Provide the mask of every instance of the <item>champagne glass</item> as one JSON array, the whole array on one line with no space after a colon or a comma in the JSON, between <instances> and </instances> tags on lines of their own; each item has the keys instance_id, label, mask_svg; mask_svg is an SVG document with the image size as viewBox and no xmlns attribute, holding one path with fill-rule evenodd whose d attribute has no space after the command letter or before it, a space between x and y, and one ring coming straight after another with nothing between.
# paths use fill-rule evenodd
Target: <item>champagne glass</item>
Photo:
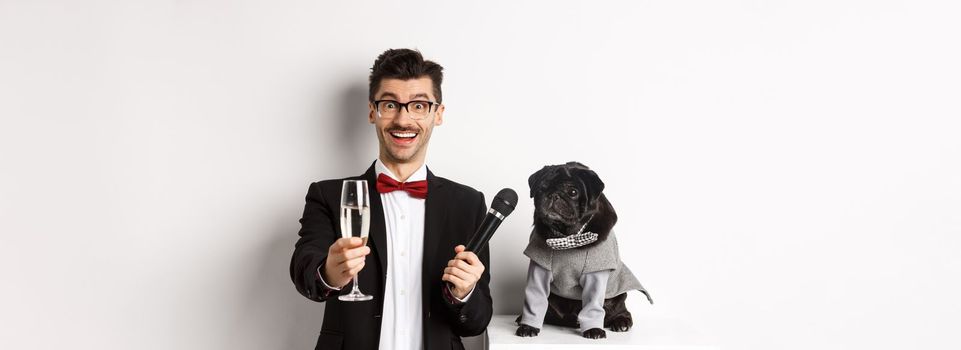
<instances>
[{"instance_id":1,"label":"champagne glass","mask_svg":"<svg viewBox=\"0 0 961 350\"><path fill-rule=\"evenodd\" d=\"M342 186L341 207L340 205L341 213L340 221L342 237L360 237L363 241L366 246L368 239L369 223L370 219L369 214L369 203L368 186L366 180L344 180ZM360 290L358 284L358 275L353 276L353 284L352 291L348 294L339 296L338 299L342 301L365 301L372 300L374 296L363 294Z\"/></svg>"}]
</instances>

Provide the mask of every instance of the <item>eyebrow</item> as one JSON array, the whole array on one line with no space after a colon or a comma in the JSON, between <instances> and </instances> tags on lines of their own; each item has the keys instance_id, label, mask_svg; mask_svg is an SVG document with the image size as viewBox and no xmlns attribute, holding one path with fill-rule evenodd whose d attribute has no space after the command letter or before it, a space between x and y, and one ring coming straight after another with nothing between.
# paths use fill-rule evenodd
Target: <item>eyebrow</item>
<instances>
[{"instance_id":1,"label":"eyebrow","mask_svg":"<svg viewBox=\"0 0 961 350\"><path fill-rule=\"evenodd\" d=\"M413 94L409 96L409 100L413 100L417 98L423 98L429 100L430 100L430 97L425 93L416 93L418 94ZM388 98L398 99L397 95L391 92L383 92L385 93L381 94L379 99L383 99Z\"/></svg>"},{"instance_id":2,"label":"eyebrow","mask_svg":"<svg viewBox=\"0 0 961 350\"><path fill-rule=\"evenodd\" d=\"M390 92L385 92L380 95L379 99L392 98L396 99L397 97L396 95Z\"/></svg>"}]
</instances>

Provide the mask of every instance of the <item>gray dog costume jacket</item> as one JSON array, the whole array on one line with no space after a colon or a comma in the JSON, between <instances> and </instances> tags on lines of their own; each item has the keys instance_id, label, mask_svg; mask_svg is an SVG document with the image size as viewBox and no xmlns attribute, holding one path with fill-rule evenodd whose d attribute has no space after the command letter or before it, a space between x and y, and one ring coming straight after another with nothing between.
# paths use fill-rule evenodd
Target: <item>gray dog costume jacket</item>
<instances>
[{"instance_id":1,"label":"gray dog costume jacket","mask_svg":"<svg viewBox=\"0 0 961 350\"><path fill-rule=\"evenodd\" d=\"M549 284L549 292L562 297L575 300L582 300L583 305L578 317L581 331L593 328L602 328L604 316L603 301L631 290L637 290L643 293L652 304L653 302L649 294L629 269L620 260L617 242L613 230L604 240L585 246L571 249L555 250L549 247L543 238L532 232L529 244L523 253L531 259L525 295L525 308L520 322L538 328L542 326L547 306L548 292L545 287Z\"/></svg>"}]
</instances>

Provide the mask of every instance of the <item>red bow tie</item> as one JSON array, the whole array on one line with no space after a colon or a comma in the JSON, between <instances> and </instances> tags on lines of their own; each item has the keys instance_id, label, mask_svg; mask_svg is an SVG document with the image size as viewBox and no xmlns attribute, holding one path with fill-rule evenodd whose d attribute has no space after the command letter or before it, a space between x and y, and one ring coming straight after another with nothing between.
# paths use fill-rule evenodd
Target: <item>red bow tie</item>
<instances>
[{"instance_id":1,"label":"red bow tie","mask_svg":"<svg viewBox=\"0 0 961 350\"><path fill-rule=\"evenodd\" d=\"M378 175L376 186L378 193L387 193L398 190L406 191L411 196L416 198L425 199L427 196L427 192L428 188L426 180L406 182L399 182L382 173Z\"/></svg>"}]
</instances>

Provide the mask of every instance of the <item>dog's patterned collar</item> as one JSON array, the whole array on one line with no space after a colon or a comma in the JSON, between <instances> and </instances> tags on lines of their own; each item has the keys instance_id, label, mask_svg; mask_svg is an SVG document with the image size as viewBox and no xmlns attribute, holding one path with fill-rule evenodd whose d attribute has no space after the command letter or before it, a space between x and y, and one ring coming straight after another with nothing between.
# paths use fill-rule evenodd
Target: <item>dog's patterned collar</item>
<instances>
[{"instance_id":1,"label":"dog's patterned collar","mask_svg":"<svg viewBox=\"0 0 961 350\"><path fill-rule=\"evenodd\" d=\"M572 235L560 238L556 238L546 239L546 243L552 250L563 250L580 247L597 241L598 237L598 233L588 232L583 232L587 225L592 220L593 214L581 227L577 234Z\"/></svg>"}]
</instances>

